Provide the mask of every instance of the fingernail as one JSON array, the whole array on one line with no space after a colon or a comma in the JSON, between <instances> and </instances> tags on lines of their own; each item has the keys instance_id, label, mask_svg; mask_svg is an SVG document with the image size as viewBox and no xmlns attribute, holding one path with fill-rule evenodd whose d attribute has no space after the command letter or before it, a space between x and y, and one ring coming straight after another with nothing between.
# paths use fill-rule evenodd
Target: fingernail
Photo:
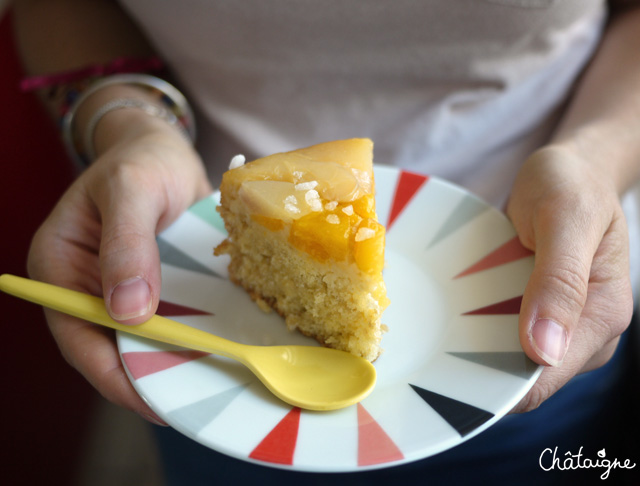
<instances>
[{"instance_id":1,"label":"fingernail","mask_svg":"<svg viewBox=\"0 0 640 486\"><path fill-rule=\"evenodd\" d=\"M155 414L141 413L140 415L146 420L152 423L153 424L165 427L168 427L168 424L166 423L156 415Z\"/></svg>"},{"instance_id":2,"label":"fingernail","mask_svg":"<svg viewBox=\"0 0 640 486\"><path fill-rule=\"evenodd\" d=\"M111 314L115 319L122 320L131 319L146 314L149 310L151 306L151 295L148 283L143 279L139 277L135 277L121 282L116 286L111 295L110 304Z\"/></svg>"},{"instance_id":3,"label":"fingernail","mask_svg":"<svg viewBox=\"0 0 640 486\"><path fill-rule=\"evenodd\" d=\"M529 338L532 345L540 357L550 365L556 367L561 365L567 351L568 345L568 337L565 329L560 325L554 321L549 319L540 319L534 323L529 333Z\"/></svg>"}]
</instances>

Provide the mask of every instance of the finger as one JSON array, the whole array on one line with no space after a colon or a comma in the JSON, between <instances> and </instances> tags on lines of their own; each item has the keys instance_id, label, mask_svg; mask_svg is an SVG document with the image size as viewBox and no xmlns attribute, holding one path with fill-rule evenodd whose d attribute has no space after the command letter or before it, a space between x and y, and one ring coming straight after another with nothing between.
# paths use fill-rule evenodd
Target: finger
<instances>
[{"instance_id":1,"label":"finger","mask_svg":"<svg viewBox=\"0 0 640 486\"><path fill-rule=\"evenodd\" d=\"M597 237L574 237L580 232L572 230L570 222L558 227L554 221L572 221L572 218L558 218L552 216L548 221L543 221L536 233L535 246L536 259L533 271L524 293L520 316L520 338L523 349L532 360L539 364L558 367L562 364L586 302L590 270L597 244Z\"/></svg>"},{"instance_id":2,"label":"finger","mask_svg":"<svg viewBox=\"0 0 640 486\"><path fill-rule=\"evenodd\" d=\"M615 338L601 347L593 342L598 340L590 327L580 327L576 332L574 342L580 342L580 346L572 346L568 352L561 368L555 367L546 367L533 386L517 405L509 413L521 413L535 410L548 398L555 393L574 376L600 367L609 361L615 352L620 338ZM585 363L584 355L592 356Z\"/></svg>"},{"instance_id":3,"label":"finger","mask_svg":"<svg viewBox=\"0 0 640 486\"><path fill-rule=\"evenodd\" d=\"M613 356L616 350L621 338L617 337L607 343L600 349L595 352L583 366L580 372L582 373L590 371L599 368L609 362L609 361Z\"/></svg>"},{"instance_id":4,"label":"finger","mask_svg":"<svg viewBox=\"0 0 640 486\"><path fill-rule=\"evenodd\" d=\"M629 325L633 311L633 300L631 286L628 276L628 243L623 219L617 218L612 224L604 236L594 256L589 276L587 299L579 319L579 326L574 328L571 335L571 345L564 358L561 367L546 367L532 388L514 410L515 413L533 410L577 374L592 370L604 365L611 359L619 342L620 336Z\"/></svg>"},{"instance_id":5,"label":"finger","mask_svg":"<svg viewBox=\"0 0 640 486\"><path fill-rule=\"evenodd\" d=\"M82 320L45 308L48 326L65 360L88 380L107 399L136 413L155 424L166 425L137 394L128 379L121 362L115 342L114 332ZM70 205L60 204L35 235L29 252L28 265L29 275L35 279L48 282L82 292L97 295L101 294L100 276L97 263L98 257L91 244L99 240L99 233L93 236L91 230L84 234L60 216L68 217L77 212ZM58 258L52 258L48 252L52 247L59 250ZM78 219L87 219L79 214ZM62 256L69 256L68 262Z\"/></svg>"},{"instance_id":6,"label":"finger","mask_svg":"<svg viewBox=\"0 0 640 486\"><path fill-rule=\"evenodd\" d=\"M149 407L136 392L128 378L121 362L114 340L113 332L82 320L71 317L54 311L46 310L47 318L53 336L56 341L65 360L88 380L95 388L99 390L103 397L113 403L136 413L147 420L158 425L167 425Z\"/></svg>"},{"instance_id":7,"label":"finger","mask_svg":"<svg viewBox=\"0 0 640 486\"><path fill-rule=\"evenodd\" d=\"M157 308L161 283L159 251L155 239L158 222L165 210L167 204L162 196L162 186L145 180L142 172L134 169L130 170L123 167L107 183L110 187L106 190L98 193L96 202L102 216L102 235L99 253L103 291L107 310L114 319L126 324L138 324L150 318Z\"/></svg>"}]
</instances>

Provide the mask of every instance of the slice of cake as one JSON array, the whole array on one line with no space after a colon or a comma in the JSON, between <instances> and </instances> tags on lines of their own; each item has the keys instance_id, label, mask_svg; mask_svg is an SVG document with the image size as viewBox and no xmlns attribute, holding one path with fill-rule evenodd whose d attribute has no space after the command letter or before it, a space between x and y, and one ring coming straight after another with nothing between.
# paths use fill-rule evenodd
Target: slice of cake
<instances>
[{"instance_id":1,"label":"slice of cake","mask_svg":"<svg viewBox=\"0 0 640 486\"><path fill-rule=\"evenodd\" d=\"M379 356L382 331L381 316L389 302L382 276L384 261L385 229L377 220L375 209L373 168L372 164L373 144L369 139L351 139L325 143L289 152L276 154L232 168L224 174L220 188L221 204L218 208L230 236L215 249L215 255L226 254L230 256L229 274L232 281L242 286L264 310L274 309L283 316L290 330L296 329L329 347L344 350L372 361Z\"/></svg>"}]
</instances>

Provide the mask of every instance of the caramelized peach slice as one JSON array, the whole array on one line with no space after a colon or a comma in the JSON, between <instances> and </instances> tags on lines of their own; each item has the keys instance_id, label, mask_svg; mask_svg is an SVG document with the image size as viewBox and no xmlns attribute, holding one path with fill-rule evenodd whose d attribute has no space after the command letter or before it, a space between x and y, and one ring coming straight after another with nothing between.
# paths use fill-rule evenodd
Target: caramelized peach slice
<instances>
[{"instance_id":1,"label":"caramelized peach slice","mask_svg":"<svg viewBox=\"0 0 640 486\"><path fill-rule=\"evenodd\" d=\"M278 219L287 222L300 218L311 212L312 208L308 202L309 197L305 197L307 191L296 190L294 184L290 182L261 180L256 181L245 181L240 187L238 194L240 198L252 214L272 219Z\"/></svg>"},{"instance_id":2,"label":"caramelized peach slice","mask_svg":"<svg viewBox=\"0 0 640 486\"><path fill-rule=\"evenodd\" d=\"M361 219L356 215L347 215L338 210L330 212L313 213L294 221L290 233L289 240L292 245L300 250L309 254L314 258L320 261L331 259L338 261L346 261L349 255L350 241L352 236L353 218Z\"/></svg>"},{"instance_id":3,"label":"caramelized peach slice","mask_svg":"<svg viewBox=\"0 0 640 486\"><path fill-rule=\"evenodd\" d=\"M360 269L367 273L374 274L382 271L384 264L385 230L383 226L373 219L368 218L361 221L355 233L353 250L355 262Z\"/></svg>"},{"instance_id":4,"label":"caramelized peach slice","mask_svg":"<svg viewBox=\"0 0 640 486\"><path fill-rule=\"evenodd\" d=\"M224 183L239 184L248 180L263 181L267 180L294 183L318 181L317 191L322 198L330 201L351 202L371 192L373 179L372 164L372 141L365 139L351 139L318 145L295 151L275 154L259 159L227 172Z\"/></svg>"}]
</instances>

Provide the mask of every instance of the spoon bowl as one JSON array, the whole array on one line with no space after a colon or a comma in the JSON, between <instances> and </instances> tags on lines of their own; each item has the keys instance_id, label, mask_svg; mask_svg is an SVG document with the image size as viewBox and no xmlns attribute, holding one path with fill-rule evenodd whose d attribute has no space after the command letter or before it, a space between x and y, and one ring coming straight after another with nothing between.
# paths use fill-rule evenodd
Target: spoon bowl
<instances>
[{"instance_id":1,"label":"spoon bowl","mask_svg":"<svg viewBox=\"0 0 640 486\"><path fill-rule=\"evenodd\" d=\"M355 404L365 398L373 390L376 380L376 370L369 361L346 352L328 348L296 345L256 346L237 343L157 315L142 324L133 326L120 324L108 315L103 299L61 287L12 275L5 274L0 276L0 290L28 301L123 332L170 344L232 358L247 366L274 395L291 405L310 410L335 410Z\"/></svg>"}]
</instances>

